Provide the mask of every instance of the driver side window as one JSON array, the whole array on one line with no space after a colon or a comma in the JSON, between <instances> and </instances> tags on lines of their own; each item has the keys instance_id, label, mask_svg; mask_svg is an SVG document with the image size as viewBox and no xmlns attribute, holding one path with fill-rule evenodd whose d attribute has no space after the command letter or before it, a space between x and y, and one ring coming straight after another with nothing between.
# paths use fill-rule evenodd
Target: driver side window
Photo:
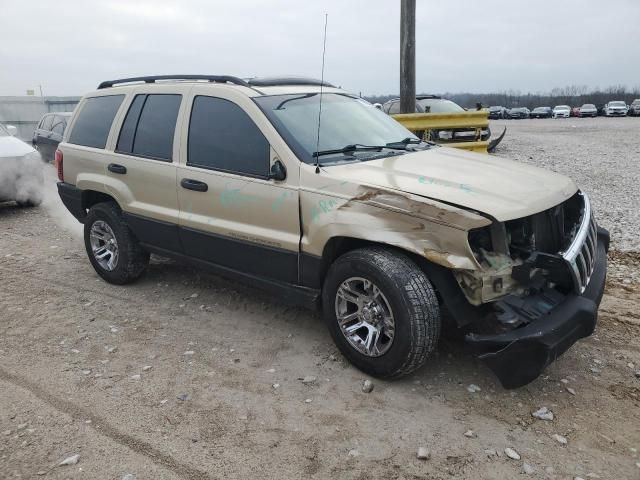
<instances>
[{"instance_id":1,"label":"driver side window","mask_svg":"<svg viewBox=\"0 0 640 480\"><path fill-rule=\"evenodd\" d=\"M198 96L194 99L190 121L188 139L187 165L214 170L261 178L266 178L269 172L270 160L270 147L269 143L257 126L245 111L233 102L219 98L204 96Z\"/></svg>"}]
</instances>

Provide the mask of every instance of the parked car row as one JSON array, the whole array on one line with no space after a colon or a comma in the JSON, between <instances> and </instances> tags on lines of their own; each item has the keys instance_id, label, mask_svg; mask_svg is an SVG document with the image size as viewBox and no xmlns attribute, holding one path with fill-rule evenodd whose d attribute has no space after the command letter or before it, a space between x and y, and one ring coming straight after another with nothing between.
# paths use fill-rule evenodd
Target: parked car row
<instances>
[{"instance_id":1,"label":"parked car row","mask_svg":"<svg viewBox=\"0 0 640 480\"><path fill-rule=\"evenodd\" d=\"M500 106L493 106L489 107L489 119L512 119L535 118L558 118L581 117L614 116L640 116L640 99L635 99L629 107L624 101L612 101L599 107L593 104L585 104L580 107L572 107L568 105L558 105L553 108L547 106L534 108L531 112L527 107L515 107L510 109Z\"/></svg>"}]
</instances>

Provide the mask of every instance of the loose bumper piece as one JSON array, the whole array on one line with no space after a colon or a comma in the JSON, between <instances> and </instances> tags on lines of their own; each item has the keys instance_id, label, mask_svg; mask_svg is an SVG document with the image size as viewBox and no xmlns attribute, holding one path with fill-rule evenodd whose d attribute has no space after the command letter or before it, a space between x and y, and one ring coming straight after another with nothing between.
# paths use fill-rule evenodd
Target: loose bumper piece
<instances>
[{"instance_id":1,"label":"loose bumper piece","mask_svg":"<svg viewBox=\"0 0 640 480\"><path fill-rule=\"evenodd\" d=\"M517 388L525 385L536 379L548 365L561 355L578 340L592 334L596 325L598 308L604 291L607 265L607 253L609 242L609 232L598 227L597 236L597 255L592 275L588 284L582 294L571 293L566 296L563 302L544 316L524 326L505 333L488 335L470 334L466 336L466 341L477 355L496 375L505 388Z\"/></svg>"}]
</instances>

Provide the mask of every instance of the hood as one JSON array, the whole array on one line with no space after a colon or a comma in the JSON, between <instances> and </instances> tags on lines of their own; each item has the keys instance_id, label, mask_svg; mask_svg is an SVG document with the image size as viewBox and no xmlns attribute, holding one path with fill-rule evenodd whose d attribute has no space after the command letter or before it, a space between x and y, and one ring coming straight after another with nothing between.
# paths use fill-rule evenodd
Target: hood
<instances>
[{"instance_id":1,"label":"hood","mask_svg":"<svg viewBox=\"0 0 640 480\"><path fill-rule=\"evenodd\" d=\"M0 158L5 157L20 157L35 151L31 146L15 137L11 136L0 136Z\"/></svg>"},{"instance_id":2,"label":"hood","mask_svg":"<svg viewBox=\"0 0 640 480\"><path fill-rule=\"evenodd\" d=\"M486 154L473 153L447 147L434 147L428 150L375 160L330 167L331 173L342 179L357 184L401 191L433 199L483 213L501 221L519 218L537 213L559 204L573 195L578 189L572 180L562 175L524 164Z\"/></svg>"}]
</instances>

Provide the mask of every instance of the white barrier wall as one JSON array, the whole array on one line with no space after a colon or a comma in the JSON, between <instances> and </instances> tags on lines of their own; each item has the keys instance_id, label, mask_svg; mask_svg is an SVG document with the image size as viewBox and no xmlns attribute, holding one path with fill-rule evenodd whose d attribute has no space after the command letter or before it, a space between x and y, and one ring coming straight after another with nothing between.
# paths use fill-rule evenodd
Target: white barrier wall
<instances>
[{"instance_id":1,"label":"white barrier wall","mask_svg":"<svg viewBox=\"0 0 640 480\"><path fill-rule=\"evenodd\" d=\"M31 96L0 96L0 123L7 125L13 125L17 127L18 131L17 136L21 139L30 143L35 129L42 116L46 113L55 112L69 112L73 110L79 101L81 97L63 97L47 96L43 97Z\"/></svg>"}]
</instances>

